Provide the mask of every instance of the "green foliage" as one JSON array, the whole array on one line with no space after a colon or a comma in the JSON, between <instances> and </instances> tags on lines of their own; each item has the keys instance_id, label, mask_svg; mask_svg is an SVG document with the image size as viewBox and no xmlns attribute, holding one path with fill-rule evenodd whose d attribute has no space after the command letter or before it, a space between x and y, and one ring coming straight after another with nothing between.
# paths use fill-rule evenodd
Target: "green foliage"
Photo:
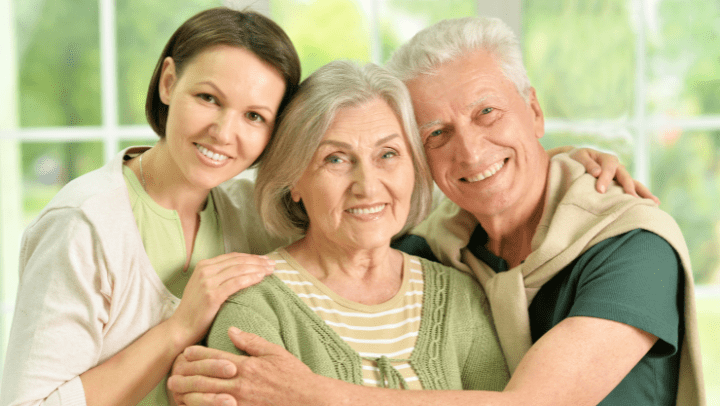
<instances>
[{"instance_id":1,"label":"green foliage","mask_svg":"<svg viewBox=\"0 0 720 406\"><path fill-rule=\"evenodd\" d=\"M477 15L477 1L471 0L447 0L443 2L443 7L438 7L437 1L431 0L388 0L385 5L386 9L381 12L379 16L380 20L379 25L381 44L381 56L382 62L386 62L395 50L419 30L444 19Z\"/></svg>"},{"instance_id":2,"label":"green foliage","mask_svg":"<svg viewBox=\"0 0 720 406\"><path fill-rule=\"evenodd\" d=\"M677 116L690 116L714 114L720 113L720 36L720 4L716 1L695 1L690 4L683 0L663 0L656 10L651 10L650 15L654 16L653 24L649 25L648 46L650 63L648 74L653 93L647 102L651 111Z\"/></svg>"},{"instance_id":3,"label":"green foliage","mask_svg":"<svg viewBox=\"0 0 720 406\"><path fill-rule=\"evenodd\" d=\"M98 4L96 0L80 0L69 2L46 1L32 3L39 10L29 10L18 1L17 9L26 11L18 13L16 24L26 30L21 33L26 37L19 40L19 99L20 125L24 127L73 126L99 125L101 120Z\"/></svg>"},{"instance_id":4,"label":"green foliage","mask_svg":"<svg viewBox=\"0 0 720 406\"><path fill-rule=\"evenodd\" d=\"M535 0L523 2L523 38L525 63L531 83L535 87L546 116L567 119L607 119L630 116L633 108L635 59L634 46L635 35L632 28L628 2L623 0L578 2L572 1Z\"/></svg>"},{"instance_id":5,"label":"green foliage","mask_svg":"<svg viewBox=\"0 0 720 406\"><path fill-rule=\"evenodd\" d=\"M272 0L271 5L271 13L274 19L286 32L291 39L297 50L302 64L303 79L318 68L336 59L348 59L369 62L371 58L370 35L368 22L358 3L350 0L335 0L313 1L289 0Z\"/></svg>"},{"instance_id":6,"label":"green foliage","mask_svg":"<svg viewBox=\"0 0 720 406\"><path fill-rule=\"evenodd\" d=\"M136 0L118 0L116 4L118 81L119 124L146 124L144 109L149 82L163 48L175 30L187 19L198 12L208 8L223 5L219 0L188 0L172 3L172 11L168 12L168 3ZM137 18L140 16L152 16L152 18Z\"/></svg>"},{"instance_id":7,"label":"green foliage","mask_svg":"<svg viewBox=\"0 0 720 406\"><path fill-rule=\"evenodd\" d=\"M659 136L652 145L653 181L654 191L661 201L661 207L673 215L683 232L689 248L696 282L702 284L720 282L720 212L717 205L720 200L720 149L716 144L720 132L708 133L697 133L674 131L667 131Z\"/></svg>"}]
</instances>

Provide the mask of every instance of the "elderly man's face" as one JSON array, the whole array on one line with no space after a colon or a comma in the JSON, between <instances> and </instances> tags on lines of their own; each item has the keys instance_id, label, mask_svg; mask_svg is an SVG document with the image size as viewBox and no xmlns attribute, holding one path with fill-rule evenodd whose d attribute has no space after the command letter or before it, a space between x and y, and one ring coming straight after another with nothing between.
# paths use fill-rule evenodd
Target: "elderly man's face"
<instances>
[{"instance_id":1,"label":"elderly man's face","mask_svg":"<svg viewBox=\"0 0 720 406\"><path fill-rule=\"evenodd\" d=\"M502 72L492 56L484 50L477 50L444 64L432 75L423 75L407 83L411 95L420 132L434 180L447 197L478 218L499 215L514 207L531 188L544 187L545 174L542 170L542 160L547 158L538 140L544 133L544 119L533 88L529 104L520 96L514 85Z\"/></svg>"}]
</instances>

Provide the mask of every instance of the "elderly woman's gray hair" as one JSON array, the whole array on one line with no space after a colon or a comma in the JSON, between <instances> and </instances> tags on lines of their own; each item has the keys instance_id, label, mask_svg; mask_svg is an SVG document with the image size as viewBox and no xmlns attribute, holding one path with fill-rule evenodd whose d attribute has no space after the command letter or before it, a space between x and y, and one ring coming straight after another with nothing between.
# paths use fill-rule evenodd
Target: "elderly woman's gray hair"
<instances>
[{"instance_id":1,"label":"elderly woman's gray hair","mask_svg":"<svg viewBox=\"0 0 720 406\"><path fill-rule=\"evenodd\" d=\"M413 190L409 215L405 226L398 237L427 217L431 204L432 180L416 125L410 97L405 85L385 69L373 64L361 66L349 61L334 61L320 68L305 80L277 123L276 132L266 151L266 156L258 171L256 186L256 204L267 229L272 233L283 236L297 236L306 233L310 221L301 202L297 203L292 200L290 190L300 178L310 163L325 133L333 122L337 112L342 109L360 106L377 99L383 99L396 115L406 135L415 171L415 185Z\"/></svg>"},{"instance_id":2,"label":"elderly woman's gray hair","mask_svg":"<svg viewBox=\"0 0 720 406\"><path fill-rule=\"evenodd\" d=\"M501 19L481 17L467 17L455 19L443 20L418 32L413 38L394 52L386 66L392 73L406 83L418 76L432 74L443 63L457 59L468 51L483 49L494 55L505 76L514 83L520 95L529 103L530 83L522 59L522 55L517 38L510 28Z\"/></svg>"}]
</instances>

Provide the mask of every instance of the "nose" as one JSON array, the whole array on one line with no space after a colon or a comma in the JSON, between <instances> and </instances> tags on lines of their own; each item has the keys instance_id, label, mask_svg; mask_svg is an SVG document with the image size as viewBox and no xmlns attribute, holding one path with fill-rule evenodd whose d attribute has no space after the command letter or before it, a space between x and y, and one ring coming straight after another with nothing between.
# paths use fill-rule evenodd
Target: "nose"
<instances>
[{"instance_id":1,"label":"nose","mask_svg":"<svg viewBox=\"0 0 720 406\"><path fill-rule=\"evenodd\" d=\"M376 191L380 183L377 170L372 164L369 164L359 161L354 164L352 176L353 177L351 189L352 193L358 196L372 196Z\"/></svg>"},{"instance_id":2,"label":"nose","mask_svg":"<svg viewBox=\"0 0 720 406\"><path fill-rule=\"evenodd\" d=\"M463 164L471 165L479 161L482 156L486 141L482 131L471 125L467 125L456 129L455 137L453 137L454 145L454 149L453 160Z\"/></svg>"},{"instance_id":3,"label":"nose","mask_svg":"<svg viewBox=\"0 0 720 406\"><path fill-rule=\"evenodd\" d=\"M239 130L239 124L237 115L235 112L228 110L224 110L218 114L211 126L209 132L211 137L217 141L220 145L228 144L237 134Z\"/></svg>"}]
</instances>

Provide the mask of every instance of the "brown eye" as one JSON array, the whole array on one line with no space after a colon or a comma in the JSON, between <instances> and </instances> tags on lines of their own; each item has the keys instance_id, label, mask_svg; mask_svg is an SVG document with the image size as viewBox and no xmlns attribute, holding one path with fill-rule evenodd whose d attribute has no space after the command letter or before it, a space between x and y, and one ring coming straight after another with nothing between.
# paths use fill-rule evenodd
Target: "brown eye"
<instances>
[{"instance_id":1,"label":"brown eye","mask_svg":"<svg viewBox=\"0 0 720 406\"><path fill-rule=\"evenodd\" d=\"M198 97L202 100L209 103L218 104L218 103L217 99L213 96L209 94L203 93L200 94L199 93L197 97Z\"/></svg>"},{"instance_id":2,"label":"brown eye","mask_svg":"<svg viewBox=\"0 0 720 406\"><path fill-rule=\"evenodd\" d=\"M249 112L245 114L247 115L246 116L249 120L257 122L264 122L265 120L261 115L255 112Z\"/></svg>"}]
</instances>

